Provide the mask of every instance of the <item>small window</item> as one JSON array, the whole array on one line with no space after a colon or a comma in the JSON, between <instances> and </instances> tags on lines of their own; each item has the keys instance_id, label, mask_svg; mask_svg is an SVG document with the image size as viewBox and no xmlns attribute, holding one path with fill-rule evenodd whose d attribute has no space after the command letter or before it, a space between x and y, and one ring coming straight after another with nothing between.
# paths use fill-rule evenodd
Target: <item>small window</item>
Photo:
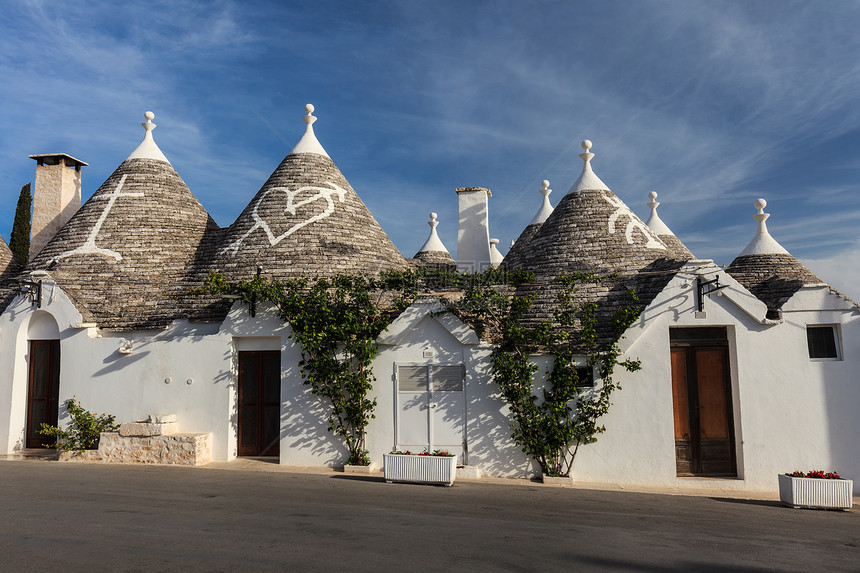
<instances>
[{"instance_id":1,"label":"small window","mask_svg":"<svg viewBox=\"0 0 860 573\"><path fill-rule=\"evenodd\" d=\"M464 387L465 370L463 365L446 366L438 365L422 366L412 365L399 365L397 369L398 373L397 380L399 392L426 392L430 389L435 392L440 391L444 392L463 391Z\"/></svg>"},{"instance_id":2,"label":"small window","mask_svg":"<svg viewBox=\"0 0 860 573\"><path fill-rule=\"evenodd\" d=\"M589 388L594 387L594 383L593 368L589 366L577 366L576 370L578 378L577 387L584 388Z\"/></svg>"},{"instance_id":3,"label":"small window","mask_svg":"<svg viewBox=\"0 0 860 573\"><path fill-rule=\"evenodd\" d=\"M461 364L457 366L430 366L431 372L432 386L434 391L463 391L464 368Z\"/></svg>"},{"instance_id":4,"label":"small window","mask_svg":"<svg viewBox=\"0 0 860 573\"><path fill-rule=\"evenodd\" d=\"M839 349L837 329L834 325L807 325L807 334L808 350L810 359L839 359Z\"/></svg>"},{"instance_id":5,"label":"small window","mask_svg":"<svg viewBox=\"0 0 860 573\"><path fill-rule=\"evenodd\" d=\"M426 366L398 366L398 390L404 392L425 392L428 390L427 381L427 370Z\"/></svg>"}]
</instances>

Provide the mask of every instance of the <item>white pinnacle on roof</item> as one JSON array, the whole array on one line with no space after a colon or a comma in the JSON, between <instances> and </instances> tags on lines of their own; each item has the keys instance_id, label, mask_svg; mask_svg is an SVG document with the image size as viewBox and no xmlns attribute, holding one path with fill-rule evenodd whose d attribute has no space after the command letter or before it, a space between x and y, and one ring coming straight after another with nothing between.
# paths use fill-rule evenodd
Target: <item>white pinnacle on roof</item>
<instances>
[{"instance_id":1,"label":"white pinnacle on roof","mask_svg":"<svg viewBox=\"0 0 860 573\"><path fill-rule=\"evenodd\" d=\"M155 117L154 113L146 110L145 115L146 122L140 124L146 131L143 141L138 146L126 159L151 159L160 160L169 163L169 161L156 144L153 139L152 132L157 125L151 121Z\"/></svg>"},{"instance_id":2,"label":"white pinnacle on roof","mask_svg":"<svg viewBox=\"0 0 860 573\"><path fill-rule=\"evenodd\" d=\"M444 252L450 254L445 247L438 236L436 228L438 224L436 213L431 212L429 215L431 220L428 223L431 229L430 235L424 245L419 249L418 253L427 252Z\"/></svg>"},{"instance_id":3,"label":"white pinnacle on roof","mask_svg":"<svg viewBox=\"0 0 860 573\"><path fill-rule=\"evenodd\" d=\"M739 257L743 256L763 254L789 254L787 250L780 245L769 233L767 229L766 222L770 215L762 210L767 206L767 203L762 197L755 201L754 206L759 211L752 216L758 223L758 229L756 234L744 250L740 253Z\"/></svg>"},{"instance_id":4,"label":"white pinnacle on roof","mask_svg":"<svg viewBox=\"0 0 860 573\"><path fill-rule=\"evenodd\" d=\"M312 125L318 118L312 115L315 109L312 104L305 105L306 115L302 117L306 124L306 131L300 140L291 151L289 155L304 153L314 153L329 157L327 153L321 145L315 135Z\"/></svg>"},{"instance_id":5,"label":"white pinnacle on roof","mask_svg":"<svg viewBox=\"0 0 860 573\"><path fill-rule=\"evenodd\" d=\"M604 190L609 191L608 187L596 175L591 168L590 161L595 155L589 151L592 146L591 140L584 140L581 145L585 151L578 156L584 161L583 171L568 192L571 193L583 190Z\"/></svg>"},{"instance_id":6,"label":"white pinnacle on roof","mask_svg":"<svg viewBox=\"0 0 860 573\"><path fill-rule=\"evenodd\" d=\"M655 200L658 194L653 191L648 194L650 200L647 204L651 209L651 213L649 218L646 222L646 225L659 236L662 235L670 235L674 236L674 234L660 218L657 212L657 207L661 204Z\"/></svg>"},{"instance_id":7,"label":"white pinnacle on roof","mask_svg":"<svg viewBox=\"0 0 860 573\"><path fill-rule=\"evenodd\" d=\"M549 194L553 191L549 187L549 180L542 180L542 187L539 191L543 196L543 201L542 205L529 224L542 224L552 214L553 209L548 198Z\"/></svg>"},{"instance_id":8,"label":"white pinnacle on roof","mask_svg":"<svg viewBox=\"0 0 860 573\"><path fill-rule=\"evenodd\" d=\"M504 257L498 250L496 246L500 241L496 238L492 238L489 240L490 246L490 265L494 268L498 268L503 261Z\"/></svg>"}]
</instances>

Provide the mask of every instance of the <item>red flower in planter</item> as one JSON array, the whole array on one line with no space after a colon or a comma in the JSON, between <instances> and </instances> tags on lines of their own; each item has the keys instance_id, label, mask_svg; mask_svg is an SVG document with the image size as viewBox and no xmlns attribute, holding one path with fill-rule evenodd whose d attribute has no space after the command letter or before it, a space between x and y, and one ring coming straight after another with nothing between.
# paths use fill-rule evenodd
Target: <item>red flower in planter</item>
<instances>
[{"instance_id":1,"label":"red flower in planter","mask_svg":"<svg viewBox=\"0 0 860 573\"><path fill-rule=\"evenodd\" d=\"M837 472L828 472L826 473L821 470L811 470L805 473L800 470L785 474L794 477L806 478L823 479L842 479Z\"/></svg>"}]
</instances>

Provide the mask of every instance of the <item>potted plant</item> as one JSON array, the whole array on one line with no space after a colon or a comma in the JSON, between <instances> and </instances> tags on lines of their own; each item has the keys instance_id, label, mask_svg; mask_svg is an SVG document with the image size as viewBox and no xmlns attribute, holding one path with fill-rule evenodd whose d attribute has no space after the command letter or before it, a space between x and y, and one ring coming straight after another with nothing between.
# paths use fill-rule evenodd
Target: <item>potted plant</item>
<instances>
[{"instance_id":1,"label":"potted plant","mask_svg":"<svg viewBox=\"0 0 860 573\"><path fill-rule=\"evenodd\" d=\"M451 486L456 476L456 456L450 452L442 450L426 451L415 453L408 451L394 451L384 455L384 477L387 482L401 482L429 484Z\"/></svg>"},{"instance_id":2,"label":"potted plant","mask_svg":"<svg viewBox=\"0 0 860 573\"><path fill-rule=\"evenodd\" d=\"M853 487L853 481L841 478L837 472L825 472L818 470L812 470L808 472L797 471L778 475L780 499L785 505L795 508L839 509L848 510L852 507Z\"/></svg>"}]
</instances>

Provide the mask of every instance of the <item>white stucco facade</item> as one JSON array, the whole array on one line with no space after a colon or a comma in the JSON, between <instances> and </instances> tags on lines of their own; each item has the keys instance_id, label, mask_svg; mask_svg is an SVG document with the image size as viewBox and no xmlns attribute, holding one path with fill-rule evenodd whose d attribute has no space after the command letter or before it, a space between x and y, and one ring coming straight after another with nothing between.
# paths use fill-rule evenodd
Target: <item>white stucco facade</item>
<instances>
[{"instance_id":1,"label":"white stucco facade","mask_svg":"<svg viewBox=\"0 0 860 573\"><path fill-rule=\"evenodd\" d=\"M782 320L765 320L766 307L722 270L703 262L689 263L647 308L622 342L626 357L640 359L643 368L636 373L615 372L622 389L614 395L611 411L601 422L608 428L596 443L581 447L572 471L577 480L642 485L683 485L685 480L676 476L669 329L683 327L725 327L730 359L731 405L737 477L718 481L726 487L754 490L773 489L777 472L814 468L833 469L850 478L860 477L860 420L856 415L860 392L857 380L860 326L855 306L825 287L805 287L784 306ZM347 455L340 439L328 431L327 406L304 385L299 370L300 350L289 337L289 330L272 309L261 304L253 318L246 305L236 302L223 324L176 323L163 331L110 333L85 324L64 292L45 278L41 309L22 294L0 316L0 405L0 454L22 450L27 404L28 340L59 338L61 348L60 403L74 396L90 411L114 414L120 422L139 420L152 413L177 414L180 432L211 432L213 460L227 461L237 456L237 352L252 350L279 351L281 367L280 464L302 466L340 466ZM403 411L398 399L397 373L399 365L463 365L463 463L480 468L484 475L523 477L538 474L538 468L510 441L510 423L505 406L490 376L492 346L480 341L472 330L450 314L438 314L438 303L420 300L401 315L379 339L379 353L374 362L376 412L368 430L367 445L374 463L381 466L383 454L401 446ZM828 360L810 360L806 346L806 325L837 325L841 357ZM694 276L703 272L718 276L727 289L706 299L704 314L697 313Z\"/></svg>"}]
</instances>

